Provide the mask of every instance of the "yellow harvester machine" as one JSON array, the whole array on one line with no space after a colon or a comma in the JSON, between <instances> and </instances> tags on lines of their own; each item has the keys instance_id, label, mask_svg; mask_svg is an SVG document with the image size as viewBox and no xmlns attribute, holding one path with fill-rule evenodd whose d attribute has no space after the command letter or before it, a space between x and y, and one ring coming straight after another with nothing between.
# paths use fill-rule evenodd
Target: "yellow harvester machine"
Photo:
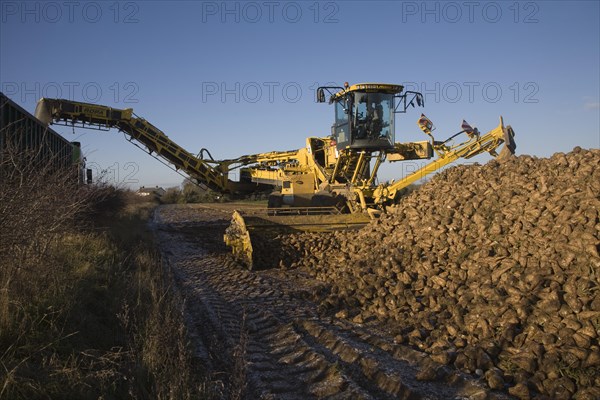
<instances>
[{"instance_id":1,"label":"yellow harvester machine","mask_svg":"<svg viewBox=\"0 0 600 400\"><path fill-rule=\"evenodd\" d=\"M433 123L422 114L418 121L419 128L429 137L426 141L404 143L395 141L395 114L407 112L408 107L425 104L421 93L404 90L402 85L371 83L351 85L346 84L342 87L320 87L317 91L317 101L334 104L335 119L329 136L306 138L306 147L296 150L271 152L241 156L235 159L221 160L202 157L209 152L203 150L197 155L188 152L147 121L135 115L132 109L115 109L110 107L61 99L40 99L34 115L46 124L53 123L99 129L116 128L128 135L130 140L189 176L192 181L211 190L234 195L245 195L270 191L268 209L259 215L235 212L224 239L251 269L254 263L251 236L253 229L309 230L348 229L363 225L378 214L397 202L400 190L459 158L467 159L484 152L500 158L515 152L514 133L510 126L505 127L501 117L499 126L484 135L463 121L462 130L445 141L436 141L432 135ZM377 176L379 167L386 160L392 162L434 158L422 168L394 183L378 183ZM239 181L230 180L230 172L239 169ZM497 151L504 142L504 147L498 155ZM291 209L295 215L291 219L289 215Z\"/></svg>"}]
</instances>

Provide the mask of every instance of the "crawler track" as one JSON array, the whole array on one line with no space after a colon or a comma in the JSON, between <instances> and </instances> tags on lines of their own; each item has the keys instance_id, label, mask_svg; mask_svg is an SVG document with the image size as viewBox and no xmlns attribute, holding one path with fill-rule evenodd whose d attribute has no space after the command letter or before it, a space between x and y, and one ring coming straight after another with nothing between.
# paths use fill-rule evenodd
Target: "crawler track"
<instances>
[{"instance_id":1,"label":"crawler track","mask_svg":"<svg viewBox=\"0 0 600 400\"><path fill-rule=\"evenodd\" d=\"M208 369L214 379L222 382L223 389L218 396L226 398L271 399L347 398L360 399L464 399L507 398L489 391L478 381L436 364L416 350L394 343L394 331L373 321L366 324L355 324L320 311L319 298L329 289L301 269L286 271L277 269L252 272L242 269L230 255L222 242L223 233L229 222L230 211L196 206L166 206L158 209L153 224L162 254L176 276L179 288L186 300L186 310L189 328L199 362Z\"/></svg>"}]
</instances>

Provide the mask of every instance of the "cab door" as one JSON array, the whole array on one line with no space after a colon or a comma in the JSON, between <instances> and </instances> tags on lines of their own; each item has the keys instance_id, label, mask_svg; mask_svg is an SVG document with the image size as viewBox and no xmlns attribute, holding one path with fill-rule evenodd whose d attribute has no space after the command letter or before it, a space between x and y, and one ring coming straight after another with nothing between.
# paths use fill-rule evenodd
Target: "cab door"
<instances>
[{"instance_id":1,"label":"cab door","mask_svg":"<svg viewBox=\"0 0 600 400\"><path fill-rule=\"evenodd\" d=\"M332 128L332 134L336 141L338 150L344 148L351 143L349 120L350 107L347 103L346 99L335 102L335 122Z\"/></svg>"}]
</instances>

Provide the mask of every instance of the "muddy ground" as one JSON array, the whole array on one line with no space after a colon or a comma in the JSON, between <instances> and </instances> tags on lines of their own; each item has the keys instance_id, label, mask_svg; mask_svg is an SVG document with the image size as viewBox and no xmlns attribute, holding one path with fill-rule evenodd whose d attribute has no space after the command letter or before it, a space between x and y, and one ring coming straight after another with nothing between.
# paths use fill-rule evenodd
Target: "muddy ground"
<instances>
[{"instance_id":1,"label":"muddy ground","mask_svg":"<svg viewBox=\"0 0 600 400\"><path fill-rule=\"evenodd\" d=\"M161 249L176 275L187 301L188 315L199 359L223 386L217 397L266 398L373 398L484 399L489 398L600 399L600 150L575 149L569 153L558 153L549 158L514 157L506 161L449 168L400 202L395 209L358 231L280 235L274 245L268 269L249 272L243 269L223 245L222 238L234 205L211 208L196 206L171 206L158 209L155 226Z\"/></svg>"},{"instance_id":2,"label":"muddy ground","mask_svg":"<svg viewBox=\"0 0 600 400\"><path fill-rule=\"evenodd\" d=\"M281 399L336 398L341 399L462 399L508 398L499 392L491 390L480 379L434 362L424 353L397 341L402 330L400 325L392 326L373 317L359 323L350 321L322 304L331 292L331 286L312 277L310 271L301 267L291 270L277 269L246 271L233 258L221 240L231 215L229 207L217 209L194 205L161 206L155 214L154 227L161 251L176 277L185 300L187 319L199 366L205 368L212 381L211 388L216 398Z\"/></svg>"}]
</instances>

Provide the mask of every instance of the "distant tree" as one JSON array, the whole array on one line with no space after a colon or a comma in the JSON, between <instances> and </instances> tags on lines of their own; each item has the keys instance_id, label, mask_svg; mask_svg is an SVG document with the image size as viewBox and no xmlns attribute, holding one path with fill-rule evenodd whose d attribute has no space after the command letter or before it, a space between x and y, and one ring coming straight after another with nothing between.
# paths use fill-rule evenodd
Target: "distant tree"
<instances>
[{"instance_id":1,"label":"distant tree","mask_svg":"<svg viewBox=\"0 0 600 400\"><path fill-rule=\"evenodd\" d=\"M166 190L165 194L161 197L160 201L165 204L171 204L180 203L181 191L178 187L171 187Z\"/></svg>"},{"instance_id":2,"label":"distant tree","mask_svg":"<svg viewBox=\"0 0 600 400\"><path fill-rule=\"evenodd\" d=\"M193 203L204 203L225 202L230 201L230 197L200 186L185 178L180 187L172 187L167 189L165 194L161 198L161 202L165 204L173 204L178 203L182 204Z\"/></svg>"},{"instance_id":3,"label":"distant tree","mask_svg":"<svg viewBox=\"0 0 600 400\"><path fill-rule=\"evenodd\" d=\"M180 201L182 203L198 203L203 202L205 195L206 191L202 189L197 185L193 183L188 180L186 180L182 183L182 187Z\"/></svg>"}]
</instances>

